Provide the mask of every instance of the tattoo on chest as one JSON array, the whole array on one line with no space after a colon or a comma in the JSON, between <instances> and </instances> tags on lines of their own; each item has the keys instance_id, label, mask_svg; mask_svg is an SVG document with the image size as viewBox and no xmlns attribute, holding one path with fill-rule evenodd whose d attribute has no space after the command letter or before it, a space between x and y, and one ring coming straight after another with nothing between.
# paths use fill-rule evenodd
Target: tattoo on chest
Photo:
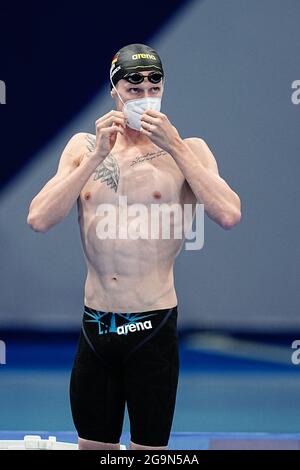
<instances>
[{"instance_id":1,"label":"tattoo on chest","mask_svg":"<svg viewBox=\"0 0 300 470\"><path fill-rule=\"evenodd\" d=\"M102 182L104 182L116 192L117 192L120 176L120 169L117 161L115 157L110 153L101 164L95 169L94 174L94 181L99 180ZM148 152L142 155L138 155L130 164L130 168L137 164L140 164L146 161L150 161L167 153L163 150L153 152ZM90 134L86 134L87 147L89 151L94 151L96 144L96 136Z\"/></svg>"},{"instance_id":2,"label":"tattoo on chest","mask_svg":"<svg viewBox=\"0 0 300 470\"><path fill-rule=\"evenodd\" d=\"M111 154L109 154L102 163L98 165L94 172L94 181L99 180L105 183L110 187L116 192L117 192L120 176L120 171L118 163L115 157ZM89 151L93 151L95 149L96 141L96 137L88 134L86 136L87 143L87 147Z\"/></svg>"},{"instance_id":3,"label":"tattoo on chest","mask_svg":"<svg viewBox=\"0 0 300 470\"><path fill-rule=\"evenodd\" d=\"M153 152L149 152L143 155L140 155L135 158L131 163L130 165L131 167L139 163L143 163L143 162L151 160L160 156L167 153L163 150L159 150L161 151Z\"/></svg>"},{"instance_id":4,"label":"tattoo on chest","mask_svg":"<svg viewBox=\"0 0 300 470\"><path fill-rule=\"evenodd\" d=\"M98 179L102 182L104 182L116 192L119 184L120 172L118 162L112 154L109 154L101 164L96 168L94 176L94 180L98 180Z\"/></svg>"},{"instance_id":5,"label":"tattoo on chest","mask_svg":"<svg viewBox=\"0 0 300 470\"><path fill-rule=\"evenodd\" d=\"M86 134L87 147L89 151L93 151L95 149L96 141L96 136L88 134Z\"/></svg>"}]
</instances>

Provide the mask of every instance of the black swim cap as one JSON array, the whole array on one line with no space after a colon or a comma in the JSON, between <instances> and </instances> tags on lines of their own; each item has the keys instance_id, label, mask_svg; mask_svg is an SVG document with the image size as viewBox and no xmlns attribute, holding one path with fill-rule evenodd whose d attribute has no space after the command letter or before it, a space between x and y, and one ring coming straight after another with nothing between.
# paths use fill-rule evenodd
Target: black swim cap
<instances>
[{"instance_id":1,"label":"black swim cap","mask_svg":"<svg viewBox=\"0 0 300 470\"><path fill-rule=\"evenodd\" d=\"M110 72L110 75L114 85L128 73L130 72L151 69L155 69L164 74L161 60L155 49L143 44L130 44L120 49L115 55L112 60Z\"/></svg>"}]
</instances>

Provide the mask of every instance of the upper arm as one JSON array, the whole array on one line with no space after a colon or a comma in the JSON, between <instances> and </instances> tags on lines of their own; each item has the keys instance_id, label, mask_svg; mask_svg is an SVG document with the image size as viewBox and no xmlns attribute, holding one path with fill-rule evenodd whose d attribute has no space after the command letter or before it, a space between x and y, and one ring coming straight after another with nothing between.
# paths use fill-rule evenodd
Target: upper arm
<instances>
[{"instance_id":1,"label":"upper arm","mask_svg":"<svg viewBox=\"0 0 300 470\"><path fill-rule=\"evenodd\" d=\"M73 135L67 143L60 157L55 177L66 176L74 170L79 165L84 154L87 150L87 142L85 138L87 133L78 133Z\"/></svg>"},{"instance_id":2,"label":"upper arm","mask_svg":"<svg viewBox=\"0 0 300 470\"><path fill-rule=\"evenodd\" d=\"M54 176L43 186L42 191L47 190L54 186L57 182L69 175L75 168L79 166L82 158L85 152L87 152L87 148L86 133L77 133L70 138L66 145L61 154L56 172Z\"/></svg>"},{"instance_id":3,"label":"upper arm","mask_svg":"<svg viewBox=\"0 0 300 470\"><path fill-rule=\"evenodd\" d=\"M190 138L186 138L184 141L195 154L201 157L201 162L205 167L213 172L219 176L218 166L215 158L213 154L209 148L207 144L203 139L195 137Z\"/></svg>"}]
</instances>

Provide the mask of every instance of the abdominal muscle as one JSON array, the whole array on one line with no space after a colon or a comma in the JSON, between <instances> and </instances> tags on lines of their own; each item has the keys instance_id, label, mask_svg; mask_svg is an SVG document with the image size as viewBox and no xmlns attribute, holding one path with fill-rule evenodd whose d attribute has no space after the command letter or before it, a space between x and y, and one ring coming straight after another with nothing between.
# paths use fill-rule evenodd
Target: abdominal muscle
<instances>
[{"instance_id":1,"label":"abdominal muscle","mask_svg":"<svg viewBox=\"0 0 300 470\"><path fill-rule=\"evenodd\" d=\"M182 241L177 239L136 239L100 239L97 235L97 225L100 217L85 212L84 219L80 225L84 251L88 270L85 286L85 305L97 310L118 312L122 313L147 311L151 310L169 308L178 304L174 286L173 271L174 260L182 245Z\"/></svg>"}]
</instances>

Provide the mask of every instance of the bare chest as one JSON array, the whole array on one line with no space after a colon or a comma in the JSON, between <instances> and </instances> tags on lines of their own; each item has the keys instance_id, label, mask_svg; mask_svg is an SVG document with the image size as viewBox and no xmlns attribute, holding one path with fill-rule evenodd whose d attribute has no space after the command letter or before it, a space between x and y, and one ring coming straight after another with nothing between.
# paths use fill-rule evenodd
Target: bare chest
<instances>
[{"instance_id":1,"label":"bare chest","mask_svg":"<svg viewBox=\"0 0 300 470\"><path fill-rule=\"evenodd\" d=\"M180 203L182 190L185 181L183 176L176 163L171 156L162 150L140 153L133 153L129 155L123 155L116 153L111 153L96 169L84 187L80 194L80 199L83 206L90 209L95 208L100 204L118 204L120 195L125 198L128 204L175 203Z\"/></svg>"}]
</instances>

